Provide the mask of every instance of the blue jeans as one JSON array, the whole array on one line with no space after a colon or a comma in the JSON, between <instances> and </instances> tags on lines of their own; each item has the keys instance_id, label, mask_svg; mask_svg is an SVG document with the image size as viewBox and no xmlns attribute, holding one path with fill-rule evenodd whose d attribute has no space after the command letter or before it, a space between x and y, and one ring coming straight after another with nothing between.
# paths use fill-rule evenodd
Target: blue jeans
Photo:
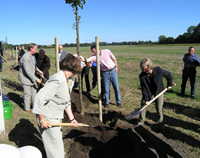
<instances>
[{"instance_id":1,"label":"blue jeans","mask_svg":"<svg viewBox=\"0 0 200 158\"><path fill-rule=\"evenodd\" d=\"M110 98L109 94L110 96L109 90L110 92L110 83L112 83L114 89L116 102L118 104L122 103L121 102L120 92L118 82L118 76L116 70L115 72L115 67L113 70L102 72L102 76L104 85L105 93L105 104L109 104Z\"/></svg>"}]
</instances>

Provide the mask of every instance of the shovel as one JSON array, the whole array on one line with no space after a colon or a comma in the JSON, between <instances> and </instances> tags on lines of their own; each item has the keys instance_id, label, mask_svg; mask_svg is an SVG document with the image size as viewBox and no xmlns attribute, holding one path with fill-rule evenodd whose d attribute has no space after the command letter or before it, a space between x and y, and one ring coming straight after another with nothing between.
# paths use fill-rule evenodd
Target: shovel
<instances>
[{"instance_id":1,"label":"shovel","mask_svg":"<svg viewBox=\"0 0 200 158\"><path fill-rule=\"evenodd\" d=\"M44 86L47 81L47 80L44 76L40 76L43 78L41 79L44 79L44 83L41 83L42 86ZM42 80L42 81L43 81L43 80Z\"/></svg>"},{"instance_id":2,"label":"shovel","mask_svg":"<svg viewBox=\"0 0 200 158\"><path fill-rule=\"evenodd\" d=\"M96 87L92 87L86 94L86 96L90 94L90 92Z\"/></svg>"},{"instance_id":3,"label":"shovel","mask_svg":"<svg viewBox=\"0 0 200 158\"><path fill-rule=\"evenodd\" d=\"M91 91L95 88L98 83L97 81L96 84L96 85L89 90L86 94L86 96L90 94ZM100 79L102 79L101 77Z\"/></svg>"},{"instance_id":4,"label":"shovel","mask_svg":"<svg viewBox=\"0 0 200 158\"><path fill-rule=\"evenodd\" d=\"M7 63L7 61L3 58L4 57L0 55L0 56L3 60L4 61Z\"/></svg>"},{"instance_id":5,"label":"shovel","mask_svg":"<svg viewBox=\"0 0 200 158\"><path fill-rule=\"evenodd\" d=\"M148 106L147 104L142 107L139 109L137 109L133 111L129 114L125 116L125 119L130 120L134 118L140 114L141 114L142 111L146 108L159 97L168 90L167 88L165 89L156 96L151 100L150 99Z\"/></svg>"},{"instance_id":6,"label":"shovel","mask_svg":"<svg viewBox=\"0 0 200 158\"><path fill-rule=\"evenodd\" d=\"M45 84L47 81L47 80L44 76L40 76L44 79Z\"/></svg>"},{"instance_id":7,"label":"shovel","mask_svg":"<svg viewBox=\"0 0 200 158\"><path fill-rule=\"evenodd\" d=\"M74 126L74 124L70 123L51 123L47 125L50 127L55 126ZM78 126L87 127L94 127L96 126L92 126L84 123L78 123Z\"/></svg>"}]
</instances>

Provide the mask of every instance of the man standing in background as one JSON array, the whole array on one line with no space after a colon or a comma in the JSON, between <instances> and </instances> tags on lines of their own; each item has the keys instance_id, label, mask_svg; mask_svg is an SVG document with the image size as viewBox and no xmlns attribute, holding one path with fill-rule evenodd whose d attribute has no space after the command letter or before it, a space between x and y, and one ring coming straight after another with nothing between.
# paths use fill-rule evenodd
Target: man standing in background
<instances>
[{"instance_id":1,"label":"man standing in background","mask_svg":"<svg viewBox=\"0 0 200 158\"><path fill-rule=\"evenodd\" d=\"M1 47L1 40L0 43L0 72L4 71L2 69L2 63L3 53L3 49Z\"/></svg>"},{"instance_id":2,"label":"man standing in background","mask_svg":"<svg viewBox=\"0 0 200 158\"><path fill-rule=\"evenodd\" d=\"M20 45L19 47L18 45L18 51L19 49L18 56L18 62L20 62L20 60L25 53L25 52Z\"/></svg>"},{"instance_id":3,"label":"man standing in background","mask_svg":"<svg viewBox=\"0 0 200 158\"><path fill-rule=\"evenodd\" d=\"M28 45L28 52L25 53L20 61L19 75L18 76L20 82L21 82L23 89L24 103L24 107L25 111L29 112L33 112L29 109L31 108L30 103L30 99L32 99L32 105L35 106L33 105L35 98L35 97L37 90L35 83L35 81L40 84L41 84L41 80L35 76L35 74L36 72L41 75L43 75L43 72L39 70L36 66L36 62L34 54L37 52L37 45L34 43L32 43Z\"/></svg>"},{"instance_id":4,"label":"man standing in background","mask_svg":"<svg viewBox=\"0 0 200 158\"><path fill-rule=\"evenodd\" d=\"M61 45L59 45L59 62L63 61L61 60L64 59L67 54L67 51L65 50L63 50L63 46Z\"/></svg>"},{"instance_id":5,"label":"man standing in background","mask_svg":"<svg viewBox=\"0 0 200 158\"><path fill-rule=\"evenodd\" d=\"M109 107L110 97L110 83L112 83L114 89L116 102L118 107L122 108L121 104L120 89L119 91L118 77L117 72L118 74L118 68L117 61L115 57L112 52L108 49L103 49L105 50L100 50L99 55L100 65L100 69L102 73L103 84L105 93L105 107L107 108ZM86 62L92 62L90 63L96 62L96 45L92 45L91 48L91 50L93 54L90 58L86 59Z\"/></svg>"},{"instance_id":6,"label":"man standing in background","mask_svg":"<svg viewBox=\"0 0 200 158\"><path fill-rule=\"evenodd\" d=\"M196 67L199 66L200 66L200 62L199 58L195 53L194 55L195 49L194 47L189 47L188 51L189 52L185 54L183 58L184 66L184 68L182 73L182 77L181 92L181 96L185 97L185 89L188 78L190 79L191 93L190 91L191 97L191 98L195 99L195 87L196 71Z\"/></svg>"},{"instance_id":7,"label":"man standing in background","mask_svg":"<svg viewBox=\"0 0 200 158\"><path fill-rule=\"evenodd\" d=\"M39 53L36 53L35 56L38 69L40 69L43 73L45 78L46 79L42 78L42 83L45 83L47 78L48 81L49 77L50 62L50 58L46 55L45 54L45 50L41 49L40 48ZM43 86L42 84L38 84L38 90L42 88ZM41 76L37 74L37 77L41 79Z\"/></svg>"}]
</instances>

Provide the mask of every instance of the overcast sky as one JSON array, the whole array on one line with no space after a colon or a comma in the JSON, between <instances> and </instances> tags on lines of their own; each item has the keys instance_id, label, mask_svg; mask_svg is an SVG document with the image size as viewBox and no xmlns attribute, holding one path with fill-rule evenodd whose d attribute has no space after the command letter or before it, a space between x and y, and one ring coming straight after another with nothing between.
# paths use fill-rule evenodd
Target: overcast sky
<instances>
[{"instance_id":1,"label":"overcast sky","mask_svg":"<svg viewBox=\"0 0 200 158\"><path fill-rule=\"evenodd\" d=\"M200 0L120 0L86 0L86 4L84 5L83 10L79 9L79 14L81 17L81 22L79 27L80 41L82 43L87 43L94 42L97 35L100 42L109 42L107 43L126 41L149 41L147 40L158 41L158 37L161 35L165 35L167 37L172 37L176 38L177 36L186 32L189 26L196 26L200 23L199 12ZM0 10L1 15L0 32L0 40L5 41L6 36L9 44L15 44L34 43L43 45L54 44L54 38L57 37L60 44L69 43L76 43L76 31L72 27L75 22L75 16L70 5L65 3L65 0L4 0L0 2L1 9Z\"/></svg>"}]
</instances>

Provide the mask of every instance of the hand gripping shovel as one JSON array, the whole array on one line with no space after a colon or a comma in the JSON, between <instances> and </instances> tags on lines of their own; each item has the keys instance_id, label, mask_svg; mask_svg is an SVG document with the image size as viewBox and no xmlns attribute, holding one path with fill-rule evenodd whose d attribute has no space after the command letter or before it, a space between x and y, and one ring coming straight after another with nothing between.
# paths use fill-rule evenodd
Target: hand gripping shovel
<instances>
[{"instance_id":1,"label":"hand gripping shovel","mask_svg":"<svg viewBox=\"0 0 200 158\"><path fill-rule=\"evenodd\" d=\"M168 90L167 88L165 89L156 96L151 100L150 100L148 105L145 105L139 109L137 109L133 111L129 114L125 116L125 119L130 120L134 118L140 114L141 114L142 111L146 108L159 97Z\"/></svg>"},{"instance_id":2,"label":"hand gripping shovel","mask_svg":"<svg viewBox=\"0 0 200 158\"><path fill-rule=\"evenodd\" d=\"M44 83L48 82L47 81L47 80L44 76L40 76L44 79Z\"/></svg>"},{"instance_id":3,"label":"hand gripping shovel","mask_svg":"<svg viewBox=\"0 0 200 158\"><path fill-rule=\"evenodd\" d=\"M0 55L0 56L3 60L4 61L7 63L7 61L3 58L4 57Z\"/></svg>"},{"instance_id":4,"label":"hand gripping shovel","mask_svg":"<svg viewBox=\"0 0 200 158\"><path fill-rule=\"evenodd\" d=\"M42 77L42 81L41 85L44 86L47 81L47 80L44 76L40 76ZM44 83L43 84L43 82L44 82Z\"/></svg>"}]
</instances>

